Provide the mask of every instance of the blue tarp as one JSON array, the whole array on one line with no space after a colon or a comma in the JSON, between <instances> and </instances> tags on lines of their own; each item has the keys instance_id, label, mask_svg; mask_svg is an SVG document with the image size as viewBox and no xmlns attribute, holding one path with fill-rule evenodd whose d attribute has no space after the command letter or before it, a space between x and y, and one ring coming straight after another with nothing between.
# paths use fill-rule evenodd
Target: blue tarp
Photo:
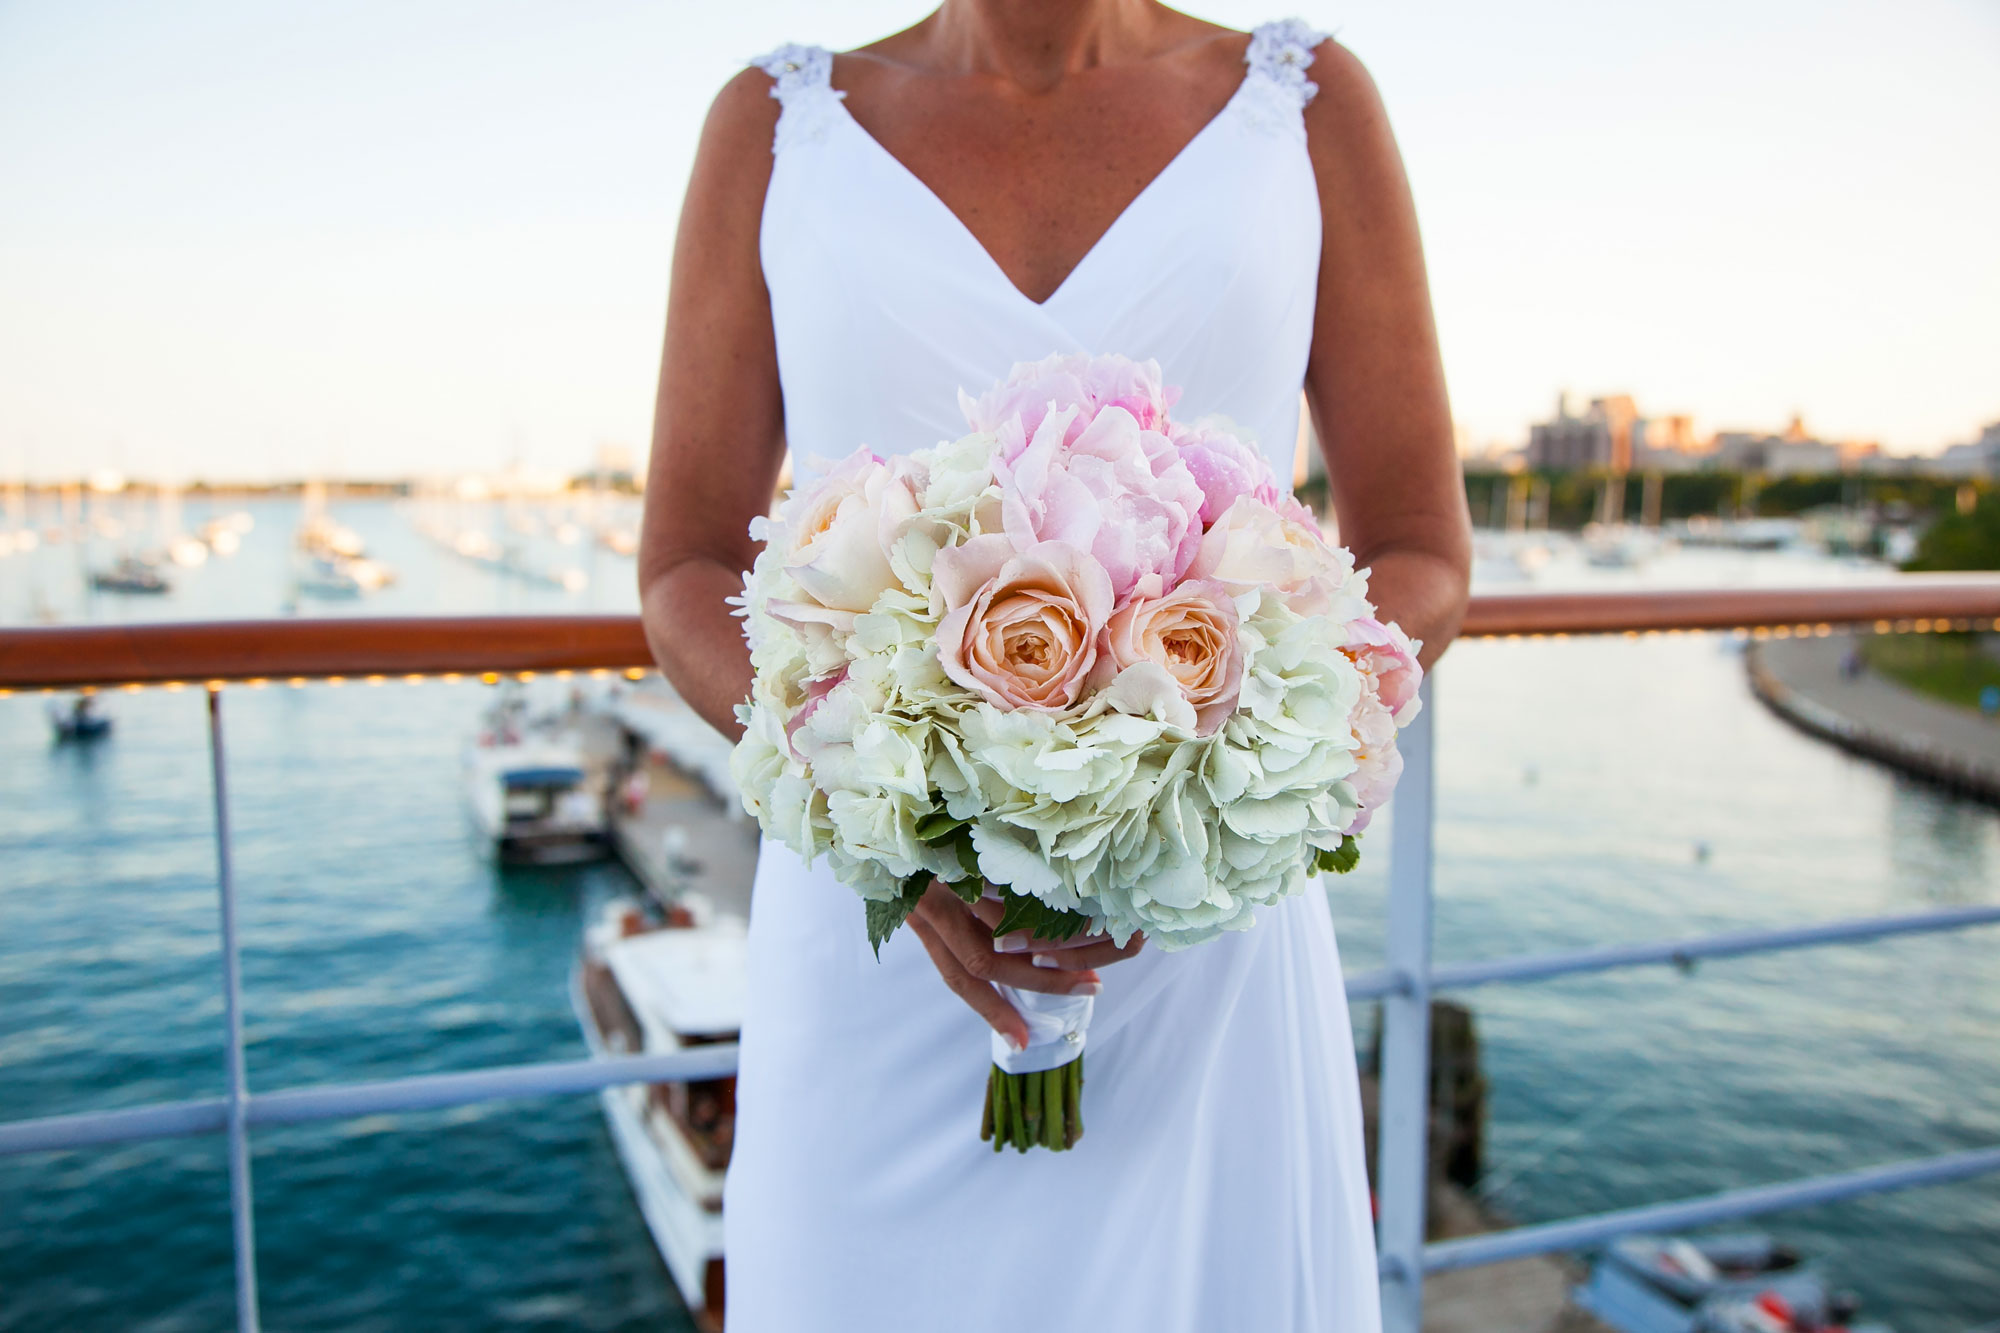
<instances>
[{"instance_id":1,"label":"blue tarp","mask_svg":"<svg viewBox=\"0 0 2000 1333\"><path fill-rule=\"evenodd\" d=\"M503 774L503 781L508 789L535 787L572 786L581 783L585 777L581 769L573 767L546 767L515 770Z\"/></svg>"}]
</instances>

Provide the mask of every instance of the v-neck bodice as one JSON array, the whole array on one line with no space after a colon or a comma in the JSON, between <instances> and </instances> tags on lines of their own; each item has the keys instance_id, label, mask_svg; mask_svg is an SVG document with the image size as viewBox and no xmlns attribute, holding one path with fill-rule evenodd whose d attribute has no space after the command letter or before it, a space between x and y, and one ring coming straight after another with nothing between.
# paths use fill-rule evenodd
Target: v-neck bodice
<instances>
[{"instance_id":1,"label":"v-neck bodice","mask_svg":"<svg viewBox=\"0 0 2000 1333\"><path fill-rule=\"evenodd\" d=\"M980 391L1017 363L1063 351L1159 359L1167 382L1183 388L1179 416L1224 415L1254 433L1281 476L1291 470L1319 260L1321 215L1300 112L1314 90L1305 73L1320 35L1294 20L1260 27L1251 38L1244 81L1230 101L1123 210L1046 300L1038 304L1019 290L976 237L928 186L846 113L831 82L831 57L821 48L790 46L760 60L782 105L759 241L770 296L790 446L799 476L863 443L883 453L908 452L963 433L956 391Z\"/></svg>"}]
</instances>

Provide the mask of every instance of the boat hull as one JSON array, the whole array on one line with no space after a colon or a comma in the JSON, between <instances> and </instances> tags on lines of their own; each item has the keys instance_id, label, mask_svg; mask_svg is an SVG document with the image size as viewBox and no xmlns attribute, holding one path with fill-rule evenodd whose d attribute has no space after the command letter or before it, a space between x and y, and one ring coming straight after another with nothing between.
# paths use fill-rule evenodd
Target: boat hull
<instances>
[{"instance_id":1,"label":"boat hull","mask_svg":"<svg viewBox=\"0 0 2000 1333\"><path fill-rule=\"evenodd\" d=\"M705 1333L722 1333L724 1236L722 1213L689 1193L671 1170L662 1147L646 1127L649 1085L606 1088L599 1094L610 1136L654 1244L691 1315ZM585 994L581 969L571 976L571 1004L592 1056L602 1057L608 1053Z\"/></svg>"}]
</instances>

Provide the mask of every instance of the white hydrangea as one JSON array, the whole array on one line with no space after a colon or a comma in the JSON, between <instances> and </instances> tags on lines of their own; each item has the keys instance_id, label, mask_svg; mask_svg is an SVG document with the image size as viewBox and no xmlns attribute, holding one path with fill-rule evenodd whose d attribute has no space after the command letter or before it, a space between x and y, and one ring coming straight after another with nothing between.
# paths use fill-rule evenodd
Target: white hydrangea
<instances>
[{"instance_id":1,"label":"white hydrangea","mask_svg":"<svg viewBox=\"0 0 2000 1333\"><path fill-rule=\"evenodd\" d=\"M862 610L823 605L788 570L799 551L834 549L801 529L814 512L798 499L752 529L766 544L746 578L742 607L755 677L750 699L736 710L745 730L730 764L747 808L769 835L809 861L825 855L835 874L865 899L890 900L918 873L958 882L971 874L950 839L924 836L925 821L966 822L979 876L1083 915L1121 942L1140 931L1159 948L1176 950L1252 924L1255 910L1303 890L1315 849L1334 849L1362 819L1356 785L1381 786L1384 713L1367 674L1348 651L1348 620L1369 612L1365 573L1334 547L1310 602L1266 587L1231 585L1243 662L1236 711L1205 737L1163 670L1130 666L1064 710L1002 709L952 680L939 663L940 597L930 584L937 552L1002 529L992 434L974 434L903 459L842 464L848 537L858 520L853 495L894 494L879 535L891 582ZM822 556L814 576L844 588L863 587Z\"/></svg>"}]
</instances>

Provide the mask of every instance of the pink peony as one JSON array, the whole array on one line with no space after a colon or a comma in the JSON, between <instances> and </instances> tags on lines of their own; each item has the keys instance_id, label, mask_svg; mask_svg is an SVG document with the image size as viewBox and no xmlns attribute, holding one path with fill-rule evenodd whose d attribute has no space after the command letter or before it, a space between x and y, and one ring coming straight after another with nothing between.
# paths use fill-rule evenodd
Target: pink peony
<instances>
[{"instance_id":1,"label":"pink peony","mask_svg":"<svg viewBox=\"0 0 2000 1333\"><path fill-rule=\"evenodd\" d=\"M1406 724L1412 716L1422 678L1422 670L1417 659L1417 647L1399 626L1392 622L1385 624L1367 615L1350 621L1345 652L1374 681L1382 704L1399 724Z\"/></svg>"},{"instance_id":2,"label":"pink peony","mask_svg":"<svg viewBox=\"0 0 2000 1333\"><path fill-rule=\"evenodd\" d=\"M1113 605L1111 586L1103 568L1086 552L1063 542L1045 542L1017 553L1005 538L994 533L939 552L933 567L933 588L947 610L938 628L938 659L948 677L998 707L1061 710L1076 702L1096 661L1098 640Z\"/></svg>"},{"instance_id":3,"label":"pink peony","mask_svg":"<svg viewBox=\"0 0 2000 1333\"><path fill-rule=\"evenodd\" d=\"M1242 681L1243 657L1237 632L1238 616L1226 588L1211 581L1187 580L1163 596L1131 602L1112 616L1105 631L1105 648L1111 664L1119 670L1146 661L1165 669L1195 713L1198 734L1210 735L1222 725L1234 709Z\"/></svg>"},{"instance_id":4,"label":"pink peony","mask_svg":"<svg viewBox=\"0 0 2000 1333\"><path fill-rule=\"evenodd\" d=\"M1204 525L1213 524L1237 498L1252 497L1276 508L1284 497L1269 464L1259 451L1218 421L1202 421L1190 426L1170 426L1168 433L1179 455L1205 496L1200 518Z\"/></svg>"},{"instance_id":5,"label":"pink peony","mask_svg":"<svg viewBox=\"0 0 2000 1333\"><path fill-rule=\"evenodd\" d=\"M976 400L960 391L960 404L971 429L1001 436L1001 458L1010 463L1028 445L1050 413L1075 408L1064 444L1073 443L1106 407L1120 407L1144 429L1157 432L1166 428L1166 413L1180 392L1163 386L1157 361L1135 362L1121 356L1058 355L1015 365L1008 378Z\"/></svg>"},{"instance_id":6,"label":"pink peony","mask_svg":"<svg viewBox=\"0 0 2000 1333\"><path fill-rule=\"evenodd\" d=\"M1001 487L1004 530L1017 549L1026 550L1043 541L1061 541L1090 552L1109 575L1115 597L1121 600L1135 594L1157 596L1179 580L1200 549L1203 494L1162 433L1144 430L1124 407L1104 407L1089 425L1071 437L1077 409L1066 408L1045 416L1025 450L1010 462L996 459L993 469Z\"/></svg>"},{"instance_id":7,"label":"pink peony","mask_svg":"<svg viewBox=\"0 0 2000 1333\"><path fill-rule=\"evenodd\" d=\"M1347 831L1358 836L1368 825L1375 810L1389 799L1402 772L1403 760L1396 743L1397 724L1389 709L1377 695L1371 683L1351 715L1351 727L1357 746L1355 757L1357 767L1347 780L1356 793L1359 814Z\"/></svg>"}]
</instances>

